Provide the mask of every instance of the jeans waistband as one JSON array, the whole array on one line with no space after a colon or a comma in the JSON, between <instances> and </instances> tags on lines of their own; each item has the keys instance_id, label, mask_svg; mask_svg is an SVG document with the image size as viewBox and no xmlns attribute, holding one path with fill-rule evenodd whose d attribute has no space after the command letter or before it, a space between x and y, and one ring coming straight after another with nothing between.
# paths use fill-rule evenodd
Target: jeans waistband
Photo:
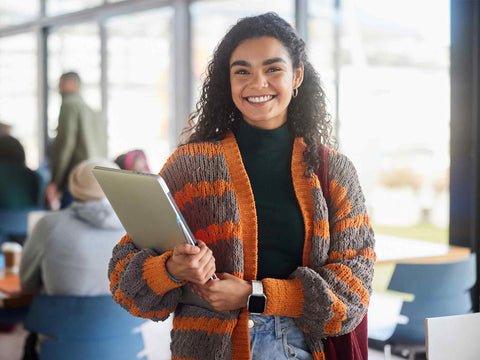
<instances>
[{"instance_id":1,"label":"jeans waistband","mask_svg":"<svg viewBox=\"0 0 480 360\"><path fill-rule=\"evenodd\" d=\"M259 333L264 332L274 332L277 338L282 338L283 329L296 326L295 325L293 318L288 317L284 316L276 316L272 315L268 316L256 315L249 315L249 320L253 322L253 326L249 329L251 334Z\"/></svg>"}]
</instances>

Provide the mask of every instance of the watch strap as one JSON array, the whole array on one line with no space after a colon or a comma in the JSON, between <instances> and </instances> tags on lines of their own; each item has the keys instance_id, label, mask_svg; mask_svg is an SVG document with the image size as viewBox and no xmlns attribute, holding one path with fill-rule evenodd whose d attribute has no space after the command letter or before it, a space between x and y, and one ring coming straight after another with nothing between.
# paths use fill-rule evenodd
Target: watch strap
<instances>
[{"instance_id":1,"label":"watch strap","mask_svg":"<svg viewBox=\"0 0 480 360\"><path fill-rule=\"evenodd\" d=\"M252 292L251 294L255 296L258 295L264 295L263 289L263 285L261 281L255 280L253 280L251 281L252 285Z\"/></svg>"}]
</instances>

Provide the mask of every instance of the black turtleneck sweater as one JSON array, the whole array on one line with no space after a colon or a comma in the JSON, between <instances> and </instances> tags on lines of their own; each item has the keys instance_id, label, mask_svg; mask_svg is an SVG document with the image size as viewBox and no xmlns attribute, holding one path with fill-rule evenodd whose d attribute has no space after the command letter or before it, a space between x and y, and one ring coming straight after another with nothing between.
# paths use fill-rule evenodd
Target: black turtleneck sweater
<instances>
[{"instance_id":1,"label":"black turtleneck sweater","mask_svg":"<svg viewBox=\"0 0 480 360\"><path fill-rule=\"evenodd\" d=\"M291 163L294 139L290 133L287 124L279 128L271 130L258 129L241 120L235 133L244 165L252 188L256 206L258 230L258 264L257 279L269 278L286 279L297 267L302 265L302 260L304 240L304 224L301 212L294 190L291 172Z\"/></svg>"}]
</instances>

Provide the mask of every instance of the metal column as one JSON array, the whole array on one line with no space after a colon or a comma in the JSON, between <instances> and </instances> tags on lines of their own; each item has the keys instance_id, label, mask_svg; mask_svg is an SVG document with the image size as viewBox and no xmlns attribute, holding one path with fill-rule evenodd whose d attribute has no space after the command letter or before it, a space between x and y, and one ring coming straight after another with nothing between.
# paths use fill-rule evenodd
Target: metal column
<instances>
[{"instance_id":1,"label":"metal column","mask_svg":"<svg viewBox=\"0 0 480 360\"><path fill-rule=\"evenodd\" d=\"M173 77L171 80L174 102L173 121L171 121L170 134L170 143L172 147L176 146L180 134L186 123L188 115L191 111L191 101L192 94L191 87L192 77L191 70L192 56L191 21L189 7L190 1L186 0L177 0L174 4L175 13L173 23L173 30L174 38L172 51L173 55L172 59Z\"/></svg>"}]
</instances>

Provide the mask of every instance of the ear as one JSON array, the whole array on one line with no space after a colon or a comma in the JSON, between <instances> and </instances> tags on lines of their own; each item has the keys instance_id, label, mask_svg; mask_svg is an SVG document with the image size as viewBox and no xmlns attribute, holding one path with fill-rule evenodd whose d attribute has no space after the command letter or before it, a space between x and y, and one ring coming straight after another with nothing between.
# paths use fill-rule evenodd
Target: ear
<instances>
[{"instance_id":1,"label":"ear","mask_svg":"<svg viewBox=\"0 0 480 360\"><path fill-rule=\"evenodd\" d=\"M302 64L294 71L293 88L294 89L299 88L303 81L304 69L304 65Z\"/></svg>"}]
</instances>

